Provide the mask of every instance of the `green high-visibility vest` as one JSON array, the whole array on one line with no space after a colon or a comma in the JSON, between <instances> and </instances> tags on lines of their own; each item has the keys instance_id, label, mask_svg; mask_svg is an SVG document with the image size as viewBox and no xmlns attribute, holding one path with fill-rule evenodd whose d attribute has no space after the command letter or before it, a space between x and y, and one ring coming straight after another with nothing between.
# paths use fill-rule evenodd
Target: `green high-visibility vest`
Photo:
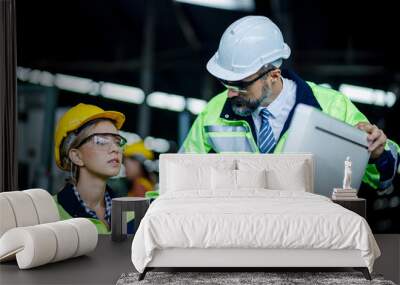
<instances>
[{"instance_id":1,"label":"green high-visibility vest","mask_svg":"<svg viewBox=\"0 0 400 285\"><path fill-rule=\"evenodd\" d=\"M258 153L259 151L257 144L253 136L249 123L244 120L233 120L226 118L220 116L227 99L227 90L221 93L210 100L203 112L199 114L181 148L180 152L187 153L208 153L212 151L219 153ZM360 122L368 122L368 120L344 94L332 89L323 87L311 82L307 82L315 98L321 107L323 112L335 118L354 126ZM379 188L381 184L379 171L374 164L368 164L362 181L375 189ZM400 152L399 145L388 139L384 149L390 151L396 158ZM275 148L274 153L281 153L289 132L287 130L279 140Z\"/></svg>"},{"instance_id":2,"label":"green high-visibility vest","mask_svg":"<svg viewBox=\"0 0 400 285\"><path fill-rule=\"evenodd\" d=\"M111 232L103 222L97 219L91 218L86 218L88 219L95 225L98 232L98 234L111 234ZM57 195L54 195L53 197L56 203L58 210L60 218L60 220L65 220L74 218L58 203ZM134 213L132 212L127 212L127 221L129 222L133 220L134 218Z\"/></svg>"}]
</instances>

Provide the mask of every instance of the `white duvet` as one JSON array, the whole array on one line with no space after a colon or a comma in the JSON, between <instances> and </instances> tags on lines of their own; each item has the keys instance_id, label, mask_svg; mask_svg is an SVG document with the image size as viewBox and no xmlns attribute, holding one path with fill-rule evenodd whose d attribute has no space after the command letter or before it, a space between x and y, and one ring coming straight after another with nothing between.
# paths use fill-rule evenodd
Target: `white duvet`
<instances>
[{"instance_id":1,"label":"white duvet","mask_svg":"<svg viewBox=\"0 0 400 285\"><path fill-rule=\"evenodd\" d=\"M189 191L166 193L153 202L142 221L132 243L132 261L136 269L141 273L152 258L155 249L176 248L254 248L349 249L359 249L371 273L374 261L381 254L367 222L360 216L334 203L324 196L298 191L284 191L260 189L243 190L228 192L220 191L212 193L193 191Z\"/></svg>"}]
</instances>

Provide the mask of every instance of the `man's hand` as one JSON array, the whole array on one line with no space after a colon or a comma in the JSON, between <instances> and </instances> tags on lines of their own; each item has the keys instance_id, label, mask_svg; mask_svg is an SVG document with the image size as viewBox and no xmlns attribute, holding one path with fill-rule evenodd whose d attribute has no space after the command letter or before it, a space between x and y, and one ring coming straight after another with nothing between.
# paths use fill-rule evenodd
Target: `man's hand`
<instances>
[{"instance_id":1,"label":"man's hand","mask_svg":"<svg viewBox=\"0 0 400 285\"><path fill-rule=\"evenodd\" d=\"M368 151L371 152L371 158L373 159L377 159L383 153L387 138L383 131L376 126L366 122L360 122L355 126L359 129L365 131L368 135L367 139L369 144L369 146Z\"/></svg>"}]
</instances>

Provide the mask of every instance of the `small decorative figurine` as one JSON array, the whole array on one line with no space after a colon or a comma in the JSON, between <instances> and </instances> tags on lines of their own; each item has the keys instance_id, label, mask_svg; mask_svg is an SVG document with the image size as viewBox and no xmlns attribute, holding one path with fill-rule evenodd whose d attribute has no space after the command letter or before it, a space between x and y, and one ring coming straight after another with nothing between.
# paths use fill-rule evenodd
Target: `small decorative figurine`
<instances>
[{"instance_id":1,"label":"small decorative figurine","mask_svg":"<svg viewBox=\"0 0 400 285\"><path fill-rule=\"evenodd\" d=\"M332 199L337 200L354 200L358 198L357 195L358 190L351 187L352 169L352 162L349 156L345 159L344 166L344 175L342 188L334 188L333 191L332 195Z\"/></svg>"},{"instance_id":2,"label":"small decorative figurine","mask_svg":"<svg viewBox=\"0 0 400 285\"><path fill-rule=\"evenodd\" d=\"M352 189L351 184L352 168L351 170L352 164L352 163L349 156L347 158L346 156L346 161L344 163L344 172L343 185L343 189Z\"/></svg>"}]
</instances>

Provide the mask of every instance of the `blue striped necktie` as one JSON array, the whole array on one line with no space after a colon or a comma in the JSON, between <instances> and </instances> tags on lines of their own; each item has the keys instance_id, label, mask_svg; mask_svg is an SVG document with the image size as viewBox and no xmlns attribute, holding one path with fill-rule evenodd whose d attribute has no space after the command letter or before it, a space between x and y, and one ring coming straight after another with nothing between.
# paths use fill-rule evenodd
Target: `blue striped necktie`
<instances>
[{"instance_id":1,"label":"blue striped necktie","mask_svg":"<svg viewBox=\"0 0 400 285\"><path fill-rule=\"evenodd\" d=\"M262 120L258 138L259 148L261 153L270 153L273 149L276 143L274 135L268 119L271 115L271 113L265 108L260 111L260 115Z\"/></svg>"}]
</instances>

